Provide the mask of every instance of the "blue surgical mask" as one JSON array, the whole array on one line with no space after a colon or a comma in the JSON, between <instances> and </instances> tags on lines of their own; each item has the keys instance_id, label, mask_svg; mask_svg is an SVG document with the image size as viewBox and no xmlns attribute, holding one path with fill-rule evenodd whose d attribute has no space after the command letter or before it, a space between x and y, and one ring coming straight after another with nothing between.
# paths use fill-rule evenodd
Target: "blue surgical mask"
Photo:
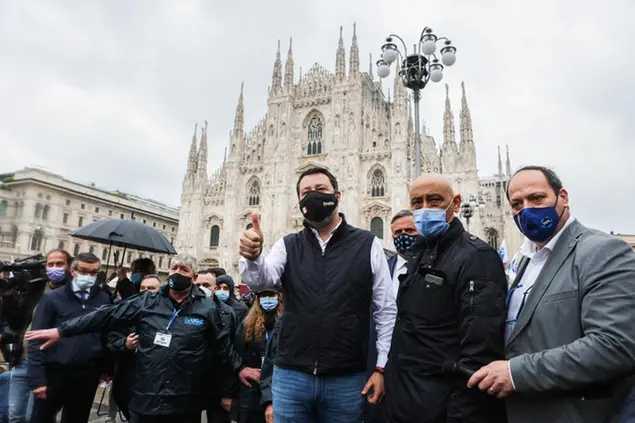
<instances>
[{"instance_id":1,"label":"blue surgical mask","mask_svg":"<svg viewBox=\"0 0 635 423\"><path fill-rule=\"evenodd\" d=\"M133 272L130 277L130 281L134 284L139 284L141 281L141 274L137 272Z\"/></svg>"},{"instance_id":2,"label":"blue surgical mask","mask_svg":"<svg viewBox=\"0 0 635 423\"><path fill-rule=\"evenodd\" d=\"M446 220L446 213L448 208L452 206L452 201L446 209L438 208L425 208L412 210L414 217L415 226L420 234L426 239L430 240L434 240L445 234L449 227L449 224Z\"/></svg>"},{"instance_id":3,"label":"blue surgical mask","mask_svg":"<svg viewBox=\"0 0 635 423\"><path fill-rule=\"evenodd\" d=\"M392 239L395 247L398 252L402 254L410 250L410 249L415 242L418 236L402 233L397 237Z\"/></svg>"},{"instance_id":4,"label":"blue surgical mask","mask_svg":"<svg viewBox=\"0 0 635 423\"><path fill-rule=\"evenodd\" d=\"M67 273L65 268L57 267L51 267L46 269L48 279L53 283L59 283L63 281L66 276Z\"/></svg>"},{"instance_id":5,"label":"blue surgical mask","mask_svg":"<svg viewBox=\"0 0 635 423\"><path fill-rule=\"evenodd\" d=\"M85 275L76 275L74 281L78 288L83 291L87 291L91 289L95 283L96 279L96 277L95 276Z\"/></svg>"},{"instance_id":6,"label":"blue surgical mask","mask_svg":"<svg viewBox=\"0 0 635 423\"><path fill-rule=\"evenodd\" d=\"M271 312L275 310L278 306L279 302L277 297L261 297L263 298L259 298L260 305L265 312Z\"/></svg>"},{"instance_id":7,"label":"blue surgical mask","mask_svg":"<svg viewBox=\"0 0 635 423\"><path fill-rule=\"evenodd\" d=\"M558 198L554 206L546 207L524 208L518 214L514 216L514 220L520 231L530 240L537 243L543 243L552 237L557 228L561 217L556 209Z\"/></svg>"},{"instance_id":8,"label":"blue surgical mask","mask_svg":"<svg viewBox=\"0 0 635 423\"><path fill-rule=\"evenodd\" d=\"M220 300L224 302L227 302L229 298L229 293L228 291L218 290L215 293L216 297Z\"/></svg>"}]
</instances>

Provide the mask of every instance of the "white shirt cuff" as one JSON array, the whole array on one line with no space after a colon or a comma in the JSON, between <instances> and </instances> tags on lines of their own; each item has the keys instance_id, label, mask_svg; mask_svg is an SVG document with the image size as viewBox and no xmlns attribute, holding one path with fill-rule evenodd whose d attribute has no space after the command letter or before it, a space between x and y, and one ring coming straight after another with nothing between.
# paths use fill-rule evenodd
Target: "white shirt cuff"
<instances>
[{"instance_id":1,"label":"white shirt cuff","mask_svg":"<svg viewBox=\"0 0 635 423\"><path fill-rule=\"evenodd\" d=\"M382 368L384 368L388 360L388 356L385 354L378 354L378 357L376 366Z\"/></svg>"},{"instance_id":2,"label":"white shirt cuff","mask_svg":"<svg viewBox=\"0 0 635 423\"><path fill-rule=\"evenodd\" d=\"M514 390L515 391L516 391L516 387L515 386L511 369L511 365L510 361L507 361L508 366L508 370L511 383Z\"/></svg>"},{"instance_id":3,"label":"white shirt cuff","mask_svg":"<svg viewBox=\"0 0 635 423\"><path fill-rule=\"evenodd\" d=\"M257 271L264 263L264 255L261 253L255 261L252 261L245 258L246 268L249 271Z\"/></svg>"}]
</instances>

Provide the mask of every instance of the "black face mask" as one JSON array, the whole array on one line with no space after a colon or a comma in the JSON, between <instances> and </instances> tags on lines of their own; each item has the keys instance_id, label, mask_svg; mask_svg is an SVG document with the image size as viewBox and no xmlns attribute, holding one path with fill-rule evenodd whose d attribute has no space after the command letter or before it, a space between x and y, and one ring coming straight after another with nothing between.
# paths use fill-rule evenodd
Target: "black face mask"
<instances>
[{"instance_id":1,"label":"black face mask","mask_svg":"<svg viewBox=\"0 0 635 423\"><path fill-rule=\"evenodd\" d=\"M184 291L188 289L192 286L192 278L183 275L179 273L174 273L168 277L168 286L173 290L178 292L180 291Z\"/></svg>"},{"instance_id":2,"label":"black face mask","mask_svg":"<svg viewBox=\"0 0 635 423\"><path fill-rule=\"evenodd\" d=\"M323 193L316 191L310 191L300 200L299 205L300 210L307 221L312 224L319 224L331 217L338 204L338 200L335 193Z\"/></svg>"}]
</instances>

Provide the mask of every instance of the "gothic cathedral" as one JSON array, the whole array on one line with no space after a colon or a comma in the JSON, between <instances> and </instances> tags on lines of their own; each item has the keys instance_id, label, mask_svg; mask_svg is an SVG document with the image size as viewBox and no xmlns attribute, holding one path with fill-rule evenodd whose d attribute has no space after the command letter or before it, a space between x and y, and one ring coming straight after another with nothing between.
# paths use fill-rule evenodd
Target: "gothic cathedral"
<instances>
[{"instance_id":1,"label":"gothic cathedral","mask_svg":"<svg viewBox=\"0 0 635 423\"><path fill-rule=\"evenodd\" d=\"M327 167L338 179L342 196L340 210L351 224L371 230L382 240L386 249L393 250L390 232L390 218L397 212L409 206L408 189L414 174L414 128L409 97L406 89L396 80L391 94L386 95L372 74L372 60L369 72L361 72L357 37L354 26L347 71L344 43L341 28L334 73L317 64L295 79L291 41L283 70L279 43L273 70L272 84L269 89L267 114L249 131L245 131L243 89L242 85L225 159L221 167L208 177L206 124L201 128L200 143L195 129L182 188L178 234L175 247L178 251L194 254L205 267L222 266L232 275L237 274L239 236L249 225L251 213L260 214L265 241L265 252L279 237L302 228L302 216L298 208L295 187L299 174L305 169L316 166ZM506 183L511 171L508 151L504 172L499 148L497 175L483 179L478 177L471 118L464 87L462 83L459 143L455 139L455 121L446 84L443 142L439 148L424 128L422 135L422 172L442 172L449 176L465 201L472 201L475 206L469 225L470 231L498 248L504 239L509 251L514 252L522 240L511 218L505 196Z\"/></svg>"}]
</instances>

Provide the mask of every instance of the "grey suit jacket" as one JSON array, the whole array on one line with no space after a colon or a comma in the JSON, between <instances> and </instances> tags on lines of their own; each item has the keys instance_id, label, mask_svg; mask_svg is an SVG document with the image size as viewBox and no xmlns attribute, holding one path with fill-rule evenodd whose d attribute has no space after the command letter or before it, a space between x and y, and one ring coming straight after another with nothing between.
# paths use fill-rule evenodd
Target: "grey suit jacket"
<instances>
[{"instance_id":1,"label":"grey suit jacket","mask_svg":"<svg viewBox=\"0 0 635 423\"><path fill-rule=\"evenodd\" d=\"M516 390L507 400L508 423L616 423L631 383L629 376L635 372L635 254L626 242L616 237L584 226L575 220L563 232L536 281L506 345L506 352Z\"/></svg>"}]
</instances>

